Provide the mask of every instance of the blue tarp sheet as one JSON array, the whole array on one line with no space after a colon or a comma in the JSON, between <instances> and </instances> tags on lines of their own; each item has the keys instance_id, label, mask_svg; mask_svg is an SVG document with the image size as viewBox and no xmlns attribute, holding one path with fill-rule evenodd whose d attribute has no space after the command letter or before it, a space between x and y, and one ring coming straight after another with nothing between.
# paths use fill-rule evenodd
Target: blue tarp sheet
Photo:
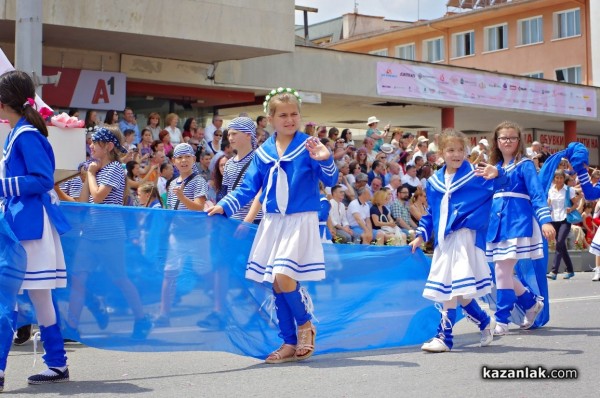
<instances>
[{"instance_id":1,"label":"blue tarp sheet","mask_svg":"<svg viewBox=\"0 0 600 398\"><path fill-rule=\"evenodd\" d=\"M271 293L270 287L246 280L244 276L247 258L257 227L219 216L211 217L198 212L63 203L62 208L73 228L62 239L68 273L68 288L54 291L62 323L67 319L76 326L80 337L65 331L65 337L76 338L86 345L99 348L132 351L174 351L193 350L222 351L262 358L281 344L277 327L263 304ZM408 247L377 247L357 245L325 245L327 277L324 281L305 283L314 300L318 334L318 353L353 351L419 344L433 336L439 321L439 315L432 303L421 296L430 265L429 259L419 251L413 255ZM154 326L147 338L141 340L132 338L134 317L143 314L157 316L164 301L172 302L169 326ZM20 324L32 322L33 312L25 297L21 296Z\"/></svg>"}]
</instances>

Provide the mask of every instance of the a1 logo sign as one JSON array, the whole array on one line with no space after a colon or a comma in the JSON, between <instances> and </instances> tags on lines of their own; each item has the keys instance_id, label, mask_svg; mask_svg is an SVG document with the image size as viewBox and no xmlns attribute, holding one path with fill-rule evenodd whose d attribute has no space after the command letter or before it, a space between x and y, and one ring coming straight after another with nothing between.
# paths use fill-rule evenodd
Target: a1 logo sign
<instances>
[{"instance_id":1,"label":"a1 logo sign","mask_svg":"<svg viewBox=\"0 0 600 398\"><path fill-rule=\"evenodd\" d=\"M116 109L124 109L126 96L126 74L115 72L107 72L82 70L79 76L73 97L70 106L76 108L105 110Z\"/></svg>"},{"instance_id":2,"label":"a1 logo sign","mask_svg":"<svg viewBox=\"0 0 600 398\"><path fill-rule=\"evenodd\" d=\"M115 80L113 76L107 80L99 79L96 85L92 100L92 104L97 104L101 103L110 104L109 94L114 97L115 90L114 86L115 84Z\"/></svg>"}]
</instances>

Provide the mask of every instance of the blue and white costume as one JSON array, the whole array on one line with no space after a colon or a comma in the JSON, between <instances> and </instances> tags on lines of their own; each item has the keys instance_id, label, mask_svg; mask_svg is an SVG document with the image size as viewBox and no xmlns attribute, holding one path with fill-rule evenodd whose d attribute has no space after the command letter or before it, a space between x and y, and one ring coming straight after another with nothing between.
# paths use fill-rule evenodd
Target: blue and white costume
<instances>
[{"instance_id":1,"label":"blue and white costume","mask_svg":"<svg viewBox=\"0 0 600 398\"><path fill-rule=\"evenodd\" d=\"M586 200L595 200L600 198L600 185L593 186L591 182L590 177L586 169L582 168L579 170L577 170L577 176L580 183L581 188ZM590 253L596 256L600 256L600 233L596 231L589 250Z\"/></svg>"},{"instance_id":2,"label":"blue and white costume","mask_svg":"<svg viewBox=\"0 0 600 398\"><path fill-rule=\"evenodd\" d=\"M321 180L326 186L332 186L337 182L338 172L332 157L323 161L312 160L304 144L310 136L297 131L282 157L278 155L275 143L275 134L257 149L253 162L248 169L240 186L219 202L228 217L235 213L256 196L259 190L263 188L260 198L263 208L264 217L259 227L251 250L246 272L246 277L255 281L273 283L275 274L284 274L298 281L319 280L325 278L325 268L323 250L319 230L318 213L320 209L320 195L317 181Z\"/></svg>"},{"instance_id":3,"label":"blue and white costume","mask_svg":"<svg viewBox=\"0 0 600 398\"><path fill-rule=\"evenodd\" d=\"M544 257L543 242L540 225L551 222L551 215L547 203L547 197L538 179L536 168L530 158L524 158L515 164L513 159L504 169L506 173L507 184L497 191L493 197L487 236L486 256L488 261L496 261L510 259L536 259Z\"/></svg>"},{"instance_id":4,"label":"blue and white costume","mask_svg":"<svg viewBox=\"0 0 600 398\"><path fill-rule=\"evenodd\" d=\"M11 229L19 240L27 253L27 269L21 289L52 289L66 286L67 279L63 252L59 236L71 228L59 208L57 196L53 190L54 180L55 159L50 143L35 127L28 123L25 118L21 118L8 135L3 150L3 159L0 163L0 198L4 198L4 207L5 217Z\"/></svg>"},{"instance_id":5,"label":"blue and white costume","mask_svg":"<svg viewBox=\"0 0 600 398\"><path fill-rule=\"evenodd\" d=\"M499 177L494 180L487 180L475 176L473 166L465 160L455 174L446 175L446 166L439 170L428 180L427 193L430 204L427 214L422 217L416 232L426 242L433 235L435 248L430 273L423 293L423 297L439 302L448 301L454 297L475 298L483 296L491 291L492 281L490 269L485 258L485 237L487 229L492 196L496 187L501 186L506 182L504 170L499 169Z\"/></svg>"},{"instance_id":6,"label":"blue and white costume","mask_svg":"<svg viewBox=\"0 0 600 398\"><path fill-rule=\"evenodd\" d=\"M322 194L321 193L320 198L321 207L318 215L319 219L319 227L322 243L332 243L332 236L327 224L331 207L330 203L327 199L326 195Z\"/></svg>"}]
</instances>

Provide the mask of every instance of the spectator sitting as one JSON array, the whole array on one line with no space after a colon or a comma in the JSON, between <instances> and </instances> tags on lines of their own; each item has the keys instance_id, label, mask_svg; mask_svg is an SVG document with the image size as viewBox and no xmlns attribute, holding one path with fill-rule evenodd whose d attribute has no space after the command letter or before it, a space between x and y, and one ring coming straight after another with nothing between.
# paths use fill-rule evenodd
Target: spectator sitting
<instances>
[{"instance_id":1,"label":"spectator sitting","mask_svg":"<svg viewBox=\"0 0 600 398\"><path fill-rule=\"evenodd\" d=\"M208 182L209 181L211 177L210 164L213 157L213 156L214 155L209 152L203 152L200 156L200 161L198 165L199 170L199 174Z\"/></svg>"},{"instance_id":2,"label":"spectator sitting","mask_svg":"<svg viewBox=\"0 0 600 398\"><path fill-rule=\"evenodd\" d=\"M375 177L379 177L383 182L385 178L385 165L386 164L381 161L377 160L375 160L372 165L371 171L367 172L368 178L368 184L370 185Z\"/></svg>"},{"instance_id":3,"label":"spectator sitting","mask_svg":"<svg viewBox=\"0 0 600 398\"><path fill-rule=\"evenodd\" d=\"M410 235L414 234L414 230L417 228L417 224L412 220L410 213L410 207L409 203L410 193L408 187L403 187L398 190L397 198L391 205L391 213L397 224L405 234Z\"/></svg>"},{"instance_id":4,"label":"spectator sitting","mask_svg":"<svg viewBox=\"0 0 600 398\"><path fill-rule=\"evenodd\" d=\"M172 163L162 163L160 167L160 176L157 182L157 187L158 193L162 201L163 205L166 205L167 201L168 183L173 177L173 173L174 169Z\"/></svg>"},{"instance_id":5,"label":"spectator sitting","mask_svg":"<svg viewBox=\"0 0 600 398\"><path fill-rule=\"evenodd\" d=\"M159 134L159 138L163 145L164 150L167 155L172 152L174 147L172 143L171 144L171 139L169 131L165 130L162 130Z\"/></svg>"},{"instance_id":6,"label":"spectator sitting","mask_svg":"<svg viewBox=\"0 0 600 398\"><path fill-rule=\"evenodd\" d=\"M526 148L526 156L532 159L539 156L541 152L541 146L540 142L536 141L532 141L531 147Z\"/></svg>"},{"instance_id":7,"label":"spectator sitting","mask_svg":"<svg viewBox=\"0 0 600 398\"><path fill-rule=\"evenodd\" d=\"M373 234L378 245L382 245L385 243L395 243L396 240L402 238L397 235L395 229L399 233L400 231L391 215L389 210L385 205L388 200L389 192L384 190L380 190L373 195L372 204L370 211L371 222L373 227Z\"/></svg>"},{"instance_id":8,"label":"spectator sitting","mask_svg":"<svg viewBox=\"0 0 600 398\"><path fill-rule=\"evenodd\" d=\"M331 206L330 215L334 230L333 238L335 243L349 243L354 241L360 239L360 234L357 233L350 228L346 207L342 201L344 197L344 192L341 185L335 185L332 189L331 193L332 197L330 201Z\"/></svg>"},{"instance_id":9,"label":"spectator sitting","mask_svg":"<svg viewBox=\"0 0 600 398\"><path fill-rule=\"evenodd\" d=\"M402 186L401 177L398 175L392 175L390 182L386 187L388 189L391 194L391 198L389 203L387 204L390 205L394 201L397 196L397 190Z\"/></svg>"},{"instance_id":10,"label":"spectator sitting","mask_svg":"<svg viewBox=\"0 0 600 398\"><path fill-rule=\"evenodd\" d=\"M371 242L373 237L373 233L370 215L370 209L368 202L371 197L370 191L365 187L357 189L357 199L353 200L348 207L347 212L351 217L348 217L349 225L355 234L361 236L362 244L369 245Z\"/></svg>"},{"instance_id":11,"label":"spectator sitting","mask_svg":"<svg viewBox=\"0 0 600 398\"><path fill-rule=\"evenodd\" d=\"M417 171L415 165L410 165L406 167L406 174L402 178L403 187L404 186L408 188L411 196L418 188L422 188L422 183L416 175Z\"/></svg>"},{"instance_id":12,"label":"spectator sitting","mask_svg":"<svg viewBox=\"0 0 600 398\"><path fill-rule=\"evenodd\" d=\"M143 207L152 208L162 208L164 207L160 197L158 193L158 190L155 184L151 182L145 182L139 186L137 191L138 199L139 206Z\"/></svg>"},{"instance_id":13,"label":"spectator sitting","mask_svg":"<svg viewBox=\"0 0 600 398\"><path fill-rule=\"evenodd\" d=\"M372 195L379 191L383 188L383 179L380 177L375 177L372 181L369 187Z\"/></svg>"},{"instance_id":14,"label":"spectator sitting","mask_svg":"<svg viewBox=\"0 0 600 398\"><path fill-rule=\"evenodd\" d=\"M428 211L427 208L427 198L424 190L418 189L414 194L411 199L410 212L411 217L415 224L418 224L422 216L426 215Z\"/></svg>"}]
</instances>

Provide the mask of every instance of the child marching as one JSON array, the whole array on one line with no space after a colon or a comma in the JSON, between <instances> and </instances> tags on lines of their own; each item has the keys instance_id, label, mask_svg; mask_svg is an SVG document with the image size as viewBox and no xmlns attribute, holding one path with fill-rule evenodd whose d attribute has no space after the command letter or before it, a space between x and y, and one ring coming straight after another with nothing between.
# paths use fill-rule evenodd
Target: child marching
<instances>
[{"instance_id":1,"label":"child marching","mask_svg":"<svg viewBox=\"0 0 600 398\"><path fill-rule=\"evenodd\" d=\"M456 319L457 305L461 305L467 317L477 325L481 332L480 346L488 346L493 339L494 322L486 312L480 308L475 299L491 292L492 282L491 272L485 257L485 235L492 197L495 186L505 182L504 171L489 165L476 168L466 160L467 139L463 133L450 129L444 131L439 140L440 150L446 165L428 180L427 195L430 205L428 213L421 218L417 232L417 238L411 242L413 252L433 235L435 247L429 276L423 293L424 297L436 302L436 307L441 311L441 319L436 336L422 345L422 350L430 352L449 352L453 346L453 336L452 329ZM501 178L491 181L486 181L497 177L500 173Z\"/></svg>"},{"instance_id":2,"label":"child marching","mask_svg":"<svg viewBox=\"0 0 600 398\"><path fill-rule=\"evenodd\" d=\"M283 344L266 358L266 363L280 363L307 359L314 353L316 329L312 322L312 301L306 290L300 286L300 281L315 281L325 279L324 253L319 233L318 212L320 208L319 179L327 186L333 186L338 180L338 171L329 150L317 139L300 132L301 125L300 108L301 100L296 90L279 88L267 94L264 105L269 121L276 131L256 152L254 159L239 187L223 199L209 211L209 215L220 214L232 215L254 198L262 188L260 199L264 215L256 235L247 264L246 277L260 283L266 282L272 284L279 326Z\"/></svg>"}]
</instances>

